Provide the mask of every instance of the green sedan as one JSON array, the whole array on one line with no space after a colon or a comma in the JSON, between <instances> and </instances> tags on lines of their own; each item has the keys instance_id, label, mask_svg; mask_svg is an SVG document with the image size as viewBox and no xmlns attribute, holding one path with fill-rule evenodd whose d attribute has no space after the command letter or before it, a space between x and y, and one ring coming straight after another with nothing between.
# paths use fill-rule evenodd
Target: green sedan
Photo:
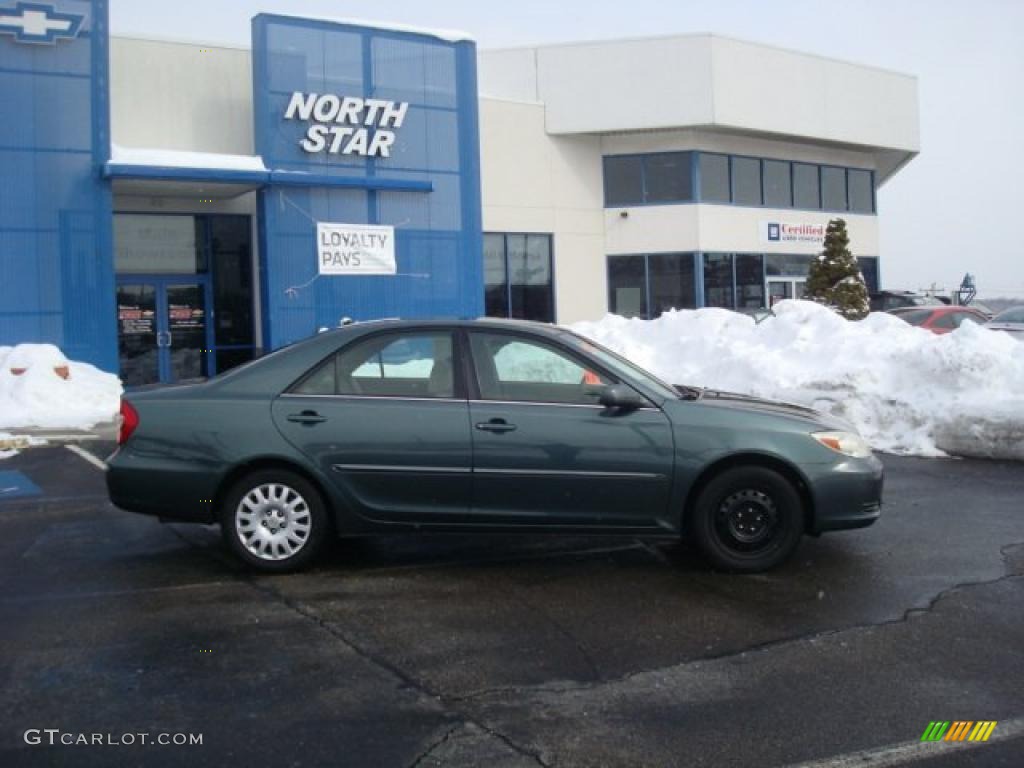
<instances>
[{"instance_id":1,"label":"green sedan","mask_svg":"<svg viewBox=\"0 0 1024 768\"><path fill-rule=\"evenodd\" d=\"M315 336L203 383L128 394L122 403L119 448L109 460L108 491L115 506L168 520L220 524L226 545L248 564L265 571L292 571L310 563L331 537L413 532L609 534L692 540L715 568L752 573L779 565L795 551L803 535L870 525L879 517L884 469L863 440L846 424L808 408L665 383L616 354L564 328L512 321L382 321L356 323Z\"/></svg>"}]
</instances>

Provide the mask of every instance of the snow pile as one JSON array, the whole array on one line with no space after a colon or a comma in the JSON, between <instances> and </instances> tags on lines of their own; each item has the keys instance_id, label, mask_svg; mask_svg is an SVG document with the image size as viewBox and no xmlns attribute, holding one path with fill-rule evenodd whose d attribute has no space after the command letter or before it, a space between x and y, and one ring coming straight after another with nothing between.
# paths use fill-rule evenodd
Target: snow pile
<instances>
[{"instance_id":1,"label":"snow pile","mask_svg":"<svg viewBox=\"0 0 1024 768\"><path fill-rule=\"evenodd\" d=\"M576 324L572 329L621 353L671 383L696 385L805 404L848 420L879 451L937 457L944 454L1024 459L1024 345L1007 334L965 322L956 332L941 336L909 325L890 314L876 313L854 323L819 305L804 301L785 301L774 306L775 315L758 324L744 315L721 309L670 312L651 322L609 315L597 322Z\"/></svg>"},{"instance_id":2,"label":"snow pile","mask_svg":"<svg viewBox=\"0 0 1024 768\"><path fill-rule=\"evenodd\" d=\"M118 412L122 388L119 379L88 364L67 360L56 346L44 344L22 344L14 347L0 347L0 428L88 429L99 423L112 421ZM62 372L68 374L66 379L61 376Z\"/></svg>"},{"instance_id":3,"label":"snow pile","mask_svg":"<svg viewBox=\"0 0 1024 768\"><path fill-rule=\"evenodd\" d=\"M36 437L25 435L14 435L6 432L0 431L0 460L10 458L18 454L20 449L34 446L45 445L47 441Z\"/></svg>"}]
</instances>

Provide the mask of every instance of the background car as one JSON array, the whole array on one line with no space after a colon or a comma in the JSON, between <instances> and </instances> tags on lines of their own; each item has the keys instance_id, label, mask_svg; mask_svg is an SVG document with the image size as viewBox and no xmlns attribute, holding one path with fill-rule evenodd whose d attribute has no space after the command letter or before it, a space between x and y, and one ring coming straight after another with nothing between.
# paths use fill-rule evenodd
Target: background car
<instances>
[{"instance_id":1,"label":"background car","mask_svg":"<svg viewBox=\"0 0 1024 768\"><path fill-rule=\"evenodd\" d=\"M988 329L1003 331L1007 332L1019 340L1024 341L1024 306L1017 306L1004 310L993 317L986 325Z\"/></svg>"},{"instance_id":2,"label":"background car","mask_svg":"<svg viewBox=\"0 0 1024 768\"><path fill-rule=\"evenodd\" d=\"M884 290L869 295L870 311L882 311L886 312L896 309L906 307L931 306L942 306L942 302L933 297L910 291Z\"/></svg>"},{"instance_id":3,"label":"background car","mask_svg":"<svg viewBox=\"0 0 1024 768\"><path fill-rule=\"evenodd\" d=\"M891 310L890 313L910 324L927 329L936 334L946 334L958 328L966 319L980 325L987 323L988 319L986 315L979 311L969 307L944 305L936 307L908 307Z\"/></svg>"},{"instance_id":4,"label":"background car","mask_svg":"<svg viewBox=\"0 0 1024 768\"><path fill-rule=\"evenodd\" d=\"M752 572L776 566L792 554L804 534L872 525L881 512L882 464L848 424L808 408L695 388L678 390L600 346L563 328L511 321L380 321L354 324L307 339L201 384L126 395L118 451L108 459L107 486L115 506L168 519L219 524L227 546L248 564L266 571L293 570L307 564L329 537L409 532L580 533L692 539L710 562L726 570Z\"/></svg>"}]
</instances>

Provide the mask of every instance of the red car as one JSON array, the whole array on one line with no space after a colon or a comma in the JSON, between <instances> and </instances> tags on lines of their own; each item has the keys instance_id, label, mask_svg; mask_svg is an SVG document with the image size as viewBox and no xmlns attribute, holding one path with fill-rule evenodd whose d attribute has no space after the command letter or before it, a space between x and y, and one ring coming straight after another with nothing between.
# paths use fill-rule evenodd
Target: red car
<instances>
[{"instance_id":1,"label":"red car","mask_svg":"<svg viewBox=\"0 0 1024 768\"><path fill-rule=\"evenodd\" d=\"M942 306L930 307L908 307L892 310L890 313L912 325L925 328L936 334L946 334L959 327L965 320L969 320L979 325L986 323L989 317L980 311L964 306Z\"/></svg>"}]
</instances>

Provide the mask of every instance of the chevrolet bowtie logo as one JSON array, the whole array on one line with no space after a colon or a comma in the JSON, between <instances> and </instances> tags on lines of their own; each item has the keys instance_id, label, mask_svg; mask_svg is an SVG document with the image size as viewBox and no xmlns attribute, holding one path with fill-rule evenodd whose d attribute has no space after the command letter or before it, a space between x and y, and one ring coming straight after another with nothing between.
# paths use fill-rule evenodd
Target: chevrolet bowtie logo
<instances>
[{"instance_id":1,"label":"chevrolet bowtie logo","mask_svg":"<svg viewBox=\"0 0 1024 768\"><path fill-rule=\"evenodd\" d=\"M0 34L12 34L17 42L28 43L54 43L61 38L72 39L78 36L84 19L82 15L58 12L52 5L20 2L13 8L0 8Z\"/></svg>"}]
</instances>

